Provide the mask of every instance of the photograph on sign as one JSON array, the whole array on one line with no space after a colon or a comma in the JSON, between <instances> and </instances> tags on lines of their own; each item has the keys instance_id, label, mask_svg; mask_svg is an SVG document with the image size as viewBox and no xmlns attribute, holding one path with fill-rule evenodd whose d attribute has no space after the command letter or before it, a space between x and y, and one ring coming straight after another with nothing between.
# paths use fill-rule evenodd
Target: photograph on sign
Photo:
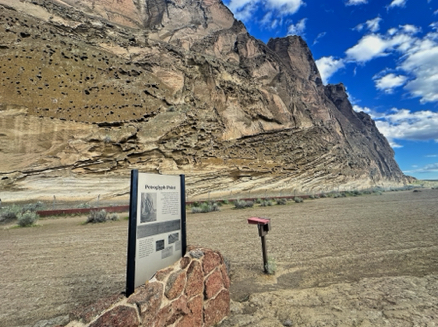
<instances>
[{"instance_id":1,"label":"photograph on sign","mask_svg":"<svg viewBox=\"0 0 438 327\"><path fill-rule=\"evenodd\" d=\"M140 222L143 223L155 221L157 220L157 194L155 193L141 193L141 201Z\"/></svg>"}]
</instances>

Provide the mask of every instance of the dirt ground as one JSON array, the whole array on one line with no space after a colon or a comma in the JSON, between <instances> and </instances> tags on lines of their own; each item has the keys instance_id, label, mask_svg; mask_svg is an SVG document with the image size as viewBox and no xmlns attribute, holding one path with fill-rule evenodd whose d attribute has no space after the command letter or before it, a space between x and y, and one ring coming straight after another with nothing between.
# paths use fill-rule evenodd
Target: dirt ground
<instances>
[{"instance_id":1,"label":"dirt ground","mask_svg":"<svg viewBox=\"0 0 438 327\"><path fill-rule=\"evenodd\" d=\"M232 283L232 315L220 324L224 326L438 326L438 190L423 190L416 193L409 191L333 199L307 200L300 204L235 210L228 205L219 212L187 215L188 244L218 249L230 262ZM96 225L81 225L85 217L40 219L38 228L13 228L9 225L0 227L0 327L34 326L43 319L58 317L65 320L68 313L99 298L122 292L125 286L127 239L127 220ZM246 219L252 216L271 217L272 229L267 236L268 254L276 262L276 275L269 276L263 274L260 239L255 226L247 224Z\"/></svg>"}]
</instances>

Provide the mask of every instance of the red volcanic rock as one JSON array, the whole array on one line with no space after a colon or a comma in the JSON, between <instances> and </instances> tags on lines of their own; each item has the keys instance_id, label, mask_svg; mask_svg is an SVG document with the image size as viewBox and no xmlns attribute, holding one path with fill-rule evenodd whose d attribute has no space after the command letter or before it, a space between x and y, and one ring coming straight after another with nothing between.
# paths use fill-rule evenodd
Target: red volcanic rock
<instances>
[{"instance_id":1,"label":"red volcanic rock","mask_svg":"<svg viewBox=\"0 0 438 327\"><path fill-rule=\"evenodd\" d=\"M157 314L156 319L156 323L153 327L166 327L173 324L179 319L191 313L188 307L188 302L186 297L183 295L160 310Z\"/></svg>"},{"instance_id":2,"label":"red volcanic rock","mask_svg":"<svg viewBox=\"0 0 438 327\"><path fill-rule=\"evenodd\" d=\"M189 264L191 260L190 259L188 256L186 256L180 259L180 267L181 269L185 269Z\"/></svg>"},{"instance_id":3,"label":"red volcanic rock","mask_svg":"<svg viewBox=\"0 0 438 327\"><path fill-rule=\"evenodd\" d=\"M135 308L121 305L119 305L110 310L98 318L96 321L89 325L89 327L136 327L140 326L140 321L139 323L137 311Z\"/></svg>"},{"instance_id":4,"label":"red volcanic rock","mask_svg":"<svg viewBox=\"0 0 438 327\"><path fill-rule=\"evenodd\" d=\"M137 288L134 294L129 297L128 303L132 304L136 304L139 308L142 321L143 325L147 325L151 323L156 317L156 315L161 306L163 295L163 285L157 281L152 283L148 283L144 286Z\"/></svg>"},{"instance_id":5,"label":"red volcanic rock","mask_svg":"<svg viewBox=\"0 0 438 327\"><path fill-rule=\"evenodd\" d=\"M175 326L176 327L201 327L203 322L203 297L202 295L198 295L190 300L187 305L189 310L190 310L190 313L182 318Z\"/></svg>"},{"instance_id":6,"label":"red volcanic rock","mask_svg":"<svg viewBox=\"0 0 438 327\"><path fill-rule=\"evenodd\" d=\"M166 297L170 300L174 299L181 294L185 287L186 283L186 271L182 270L178 270L170 275L167 281L165 289L165 293Z\"/></svg>"},{"instance_id":7,"label":"red volcanic rock","mask_svg":"<svg viewBox=\"0 0 438 327\"><path fill-rule=\"evenodd\" d=\"M208 276L205 280L205 298L208 299L212 298L215 295L224 287L224 284L222 274L220 270L216 269L215 271Z\"/></svg>"},{"instance_id":8,"label":"red volcanic rock","mask_svg":"<svg viewBox=\"0 0 438 327\"><path fill-rule=\"evenodd\" d=\"M230 308L230 296L229 291L224 289L214 298L210 300L207 304L204 305L204 327L208 327L213 325L221 321L225 317L229 314Z\"/></svg>"},{"instance_id":9,"label":"red volcanic rock","mask_svg":"<svg viewBox=\"0 0 438 327\"><path fill-rule=\"evenodd\" d=\"M173 269L172 267L168 267L170 268L165 268L160 270L156 272L155 277L157 280L162 281L166 278L167 278L169 274Z\"/></svg>"},{"instance_id":10,"label":"red volcanic rock","mask_svg":"<svg viewBox=\"0 0 438 327\"><path fill-rule=\"evenodd\" d=\"M77 310L70 314L70 320L78 320L83 322L88 323L94 319L98 315L104 311L123 297L124 296L120 294L116 294L109 297L102 298L88 306L84 308Z\"/></svg>"},{"instance_id":11,"label":"red volcanic rock","mask_svg":"<svg viewBox=\"0 0 438 327\"><path fill-rule=\"evenodd\" d=\"M222 264L222 259L220 255L211 250L206 250L204 256L202 263L203 261L203 266L204 274L207 275L216 267Z\"/></svg>"},{"instance_id":12,"label":"red volcanic rock","mask_svg":"<svg viewBox=\"0 0 438 327\"><path fill-rule=\"evenodd\" d=\"M190 298L195 295L202 294L204 289L204 277L201 265L198 261L192 261L187 271L187 281L185 290L185 294L186 294L188 298Z\"/></svg>"},{"instance_id":13,"label":"red volcanic rock","mask_svg":"<svg viewBox=\"0 0 438 327\"><path fill-rule=\"evenodd\" d=\"M221 265L220 268L222 275L223 280L225 288L228 289L230 288L230 283L231 285L230 279L228 275L228 272L225 263Z\"/></svg>"}]
</instances>

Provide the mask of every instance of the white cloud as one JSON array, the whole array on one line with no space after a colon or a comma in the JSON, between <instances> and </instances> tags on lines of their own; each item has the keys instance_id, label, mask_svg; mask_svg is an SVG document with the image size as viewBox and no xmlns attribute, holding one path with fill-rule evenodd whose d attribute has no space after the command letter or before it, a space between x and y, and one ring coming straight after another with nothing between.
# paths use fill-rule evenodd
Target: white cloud
<instances>
[{"instance_id":1,"label":"white cloud","mask_svg":"<svg viewBox=\"0 0 438 327\"><path fill-rule=\"evenodd\" d=\"M353 105L353 110L357 112L363 112L369 114L373 119L378 118L375 115L373 110L367 107L361 107L357 105Z\"/></svg>"},{"instance_id":2,"label":"white cloud","mask_svg":"<svg viewBox=\"0 0 438 327\"><path fill-rule=\"evenodd\" d=\"M407 24L408 25L404 25L400 26L403 30L405 33L410 34L416 34L420 32L421 32L421 28L413 25Z\"/></svg>"},{"instance_id":3,"label":"white cloud","mask_svg":"<svg viewBox=\"0 0 438 327\"><path fill-rule=\"evenodd\" d=\"M374 81L375 79L376 88L385 92L389 94L393 92L394 88L400 87L401 86L405 84L407 80L407 77L402 75L396 75L392 73L391 73L381 77L375 76Z\"/></svg>"},{"instance_id":4,"label":"white cloud","mask_svg":"<svg viewBox=\"0 0 438 327\"><path fill-rule=\"evenodd\" d=\"M370 115L372 119L374 119L379 130L387 139L390 144L393 148L402 147L401 145L397 143L397 140L426 141L433 140L438 142L438 112L435 112L428 110L413 112L407 109L393 109L388 113L381 113L367 107L361 107L355 104L352 109L358 112L364 112ZM427 157L434 157L438 155L431 155Z\"/></svg>"},{"instance_id":5,"label":"white cloud","mask_svg":"<svg viewBox=\"0 0 438 327\"><path fill-rule=\"evenodd\" d=\"M428 110L413 112L407 109L392 109L390 113L378 117L376 121L376 125L381 133L387 138L391 146L395 147L399 146L395 140L401 140L422 141L433 140L438 141L438 113Z\"/></svg>"},{"instance_id":6,"label":"white cloud","mask_svg":"<svg viewBox=\"0 0 438 327\"><path fill-rule=\"evenodd\" d=\"M266 5L267 3L267 6L273 9L282 10L280 11L284 14L293 14L298 11L301 6L305 3L301 0L267 0Z\"/></svg>"},{"instance_id":7,"label":"white cloud","mask_svg":"<svg viewBox=\"0 0 438 327\"><path fill-rule=\"evenodd\" d=\"M392 35L391 36L397 33L398 30L396 28L392 28L387 31L388 35Z\"/></svg>"},{"instance_id":8,"label":"white cloud","mask_svg":"<svg viewBox=\"0 0 438 327\"><path fill-rule=\"evenodd\" d=\"M298 23L294 25L294 24L289 25L287 33L289 35L299 35L304 36L305 33L303 32L305 31L307 18L302 18Z\"/></svg>"},{"instance_id":9,"label":"white cloud","mask_svg":"<svg viewBox=\"0 0 438 327\"><path fill-rule=\"evenodd\" d=\"M317 60L316 59L316 64L320 73L322 79L324 84L327 84L328 81L331 76L340 69L344 67L345 65L343 60L341 59L335 59L331 56L329 57L323 57Z\"/></svg>"},{"instance_id":10,"label":"white cloud","mask_svg":"<svg viewBox=\"0 0 438 327\"><path fill-rule=\"evenodd\" d=\"M229 9L233 12L236 19L244 21L248 21L249 19L253 18L254 13L257 9L257 2L253 0L231 0L229 4L228 5Z\"/></svg>"},{"instance_id":11,"label":"white cloud","mask_svg":"<svg viewBox=\"0 0 438 327\"><path fill-rule=\"evenodd\" d=\"M390 47L385 39L378 35L367 35L362 38L359 43L354 46L346 51L347 59L358 62L363 63L378 57L385 56L388 54L384 52Z\"/></svg>"},{"instance_id":12,"label":"white cloud","mask_svg":"<svg viewBox=\"0 0 438 327\"><path fill-rule=\"evenodd\" d=\"M425 157L430 158L434 158L438 157L438 154L431 154L429 155L425 155Z\"/></svg>"},{"instance_id":13,"label":"white cloud","mask_svg":"<svg viewBox=\"0 0 438 327\"><path fill-rule=\"evenodd\" d=\"M389 55L394 50L401 52L408 50L412 45L412 43L416 40L410 35L402 33L398 29L395 33L391 28L391 34L384 35L380 34L370 34L365 36L354 46L346 51L347 59L351 61L356 61L360 63L364 63L376 58Z\"/></svg>"},{"instance_id":14,"label":"white cloud","mask_svg":"<svg viewBox=\"0 0 438 327\"><path fill-rule=\"evenodd\" d=\"M385 113L382 113L368 107L361 107L357 105L353 105L353 110L357 112L363 112L368 114L372 119L376 121L380 119L385 119L386 115Z\"/></svg>"},{"instance_id":15,"label":"white cloud","mask_svg":"<svg viewBox=\"0 0 438 327\"><path fill-rule=\"evenodd\" d=\"M402 69L412 74L414 78L407 83L405 87L414 97L421 97L420 102L422 103L438 101L438 67L437 63L438 53L438 41L426 37L425 39L416 41L415 46L408 50L405 56L406 58L400 66Z\"/></svg>"},{"instance_id":16,"label":"white cloud","mask_svg":"<svg viewBox=\"0 0 438 327\"><path fill-rule=\"evenodd\" d=\"M272 15L273 15L272 11L270 11L266 13L260 21L261 25L263 26L270 25L272 21Z\"/></svg>"},{"instance_id":17,"label":"white cloud","mask_svg":"<svg viewBox=\"0 0 438 327\"><path fill-rule=\"evenodd\" d=\"M369 1L365 0L348 0L348 2L346 2L346 4L347 6L354 5L366 4Z\"/></svg>"},{"instance_id":18,"label":"white cloud","mask_svg":"<svg viewBox=\"0 0 438 327\"><path fill-rule=\"evenodd\" d=\"M403 25L396 28L390 28L386 34L370 34L361 38L358 43L346 51L346 62L356 62L360 64L364 64L369 61L381 57L391 55L397 56L395 70L403 72L397 76L389 75L385 78L375 77L376 87L388 93L392 92L394 88L403 85L405 90L409 92L411 96L420 98L420 103L434 102L438 102L438 67L437 63L438 53L438 31L434 30L438 28L438 24L432 23L429 26L433 31L421 37L415 35L421 32L421 29L413 25Z\"/></svg>"},{"instance_id":19,"label":"white cloud","mask_svg":"<svg viewBox=\"0 0 438 327\"><path fill-rule=\"evenodd\" d=\"M389 8L398 7L404 7L407 1L408 0L393 0L389 6L388 5L388 10Z\"/></svg>"},{"instance_id":20,"label":"white cloud","mask_svg":"<svg viewBox=\"0 0 438 327\"><path fill-rule=\"evenodd\" d=\"M322 32L318 34L313 43L313 45L317 44L321 38L323 38L326 34L326 32Z\"/></svg>"},{"instance_id":21,"label":"white cloud","mask_svg":"<svg viewBox=\"0 0 438 327\"><path fill-rule=\"evenodd\" d=\"M419 165L415 165L411 166L416 169L405 171L403 171L403 173L408 174L428 174L438 172L438 163L431 163L433 164L428 164L422 167L417 166ZM436 178L435 176L431 176L432 178Z\"/></svg>"},{"instance_id":22,"label":"white cloud","mask_svg":"<svg viewBox=\"0 0 438 327\"><path fill-rule=\"evenodd\" d=\"M427 171L431 171L438 172L438 163L435 163L426 165L421 169Z\"/></svg>"},{"instance_id":23,"label":"white cloud","mask_svg":"<svg viewBox=\"0 0 438 327\"><path fill-rule=\"evenodd\" d=\"M282 25L283 24L283 20L282 17L279 18L275 17L274 19L273 14L274 14L273 11L268 11L263 17L260 21L260 25L268 29L272 29L271 30L275 29L278 25Z\"/></svg>"},{"instance_id":24,"label":"white cloud","mask_svg":"<svg viewBox=\"0 0 438 327\"><path fill-rule=\"evenodd\" d=\"M383 20L379 17L376 17L375 19L369 20L364 23L357 25L354 29L359 30L357 31L362 31L365 27L372 32L377 32L380 28L380 22Z\"/></svg>"},{"instance_id":25,"label":"white cloud","mask_svg":"<svg viewBox=\"0 0 438 327\"><path fill-rule=\"evenodd\" d=\"M235 18L244 21L248 21L254 18L254 14L257 10L261 8L265 11L276 11L277 16L293 14L299 10L301 6L306 4L301 0L265 0L267 1L259 0L231 0L227 5L230 10L234 13Z\"/></svg>"}]
</instances>

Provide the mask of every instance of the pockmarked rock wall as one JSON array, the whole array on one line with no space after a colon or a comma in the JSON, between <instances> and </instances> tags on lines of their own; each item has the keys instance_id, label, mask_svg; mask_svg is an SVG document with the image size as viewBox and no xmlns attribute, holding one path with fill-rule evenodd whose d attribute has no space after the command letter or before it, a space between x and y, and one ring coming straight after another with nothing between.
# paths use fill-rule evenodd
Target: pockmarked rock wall
<instances>
[{"instance_id":1,"label":"pockmarked rock wall","mask_svg":"<svg viewBox=\"0 0 438 327\"><path fill-rule=\"evenodd\" d=\"M127 298L123 296L115 296L92 305L81 311L71 314L73 320L65 327L170 327L207 327L212 326L223 320L230 313L230 296L229 292L230 282L226 265L223 257L219 252L204 248L191 248L186 255L172 266L158 271L154 278L137 288L133 294Z\"/></svg>"},{"instance_id":2,"label":"pockmarked rock wall","mask_svg":"<svg viewBox=\"0 0 438 327\"><path fill-rule=\"evenodd\" d=\"M340 185L362 187L403 185L411 180L398 168L392 148L368 115L354 112L343 85L324 85L310 50L304 40L298 36L271 39L267 44L255 39L220 0L133 0L111 1L75 0L0 0L0 160L0 190L25 191L36 185L42 187L44 180L69 177L85 181L91 186L90 176L125 177L128 182L130 169L167 174L186 174L188 194L192 197L209 194L219 197L231 192L259 193L294 190L306 192L329 191Z\"/></svg>"}]
</instances>

